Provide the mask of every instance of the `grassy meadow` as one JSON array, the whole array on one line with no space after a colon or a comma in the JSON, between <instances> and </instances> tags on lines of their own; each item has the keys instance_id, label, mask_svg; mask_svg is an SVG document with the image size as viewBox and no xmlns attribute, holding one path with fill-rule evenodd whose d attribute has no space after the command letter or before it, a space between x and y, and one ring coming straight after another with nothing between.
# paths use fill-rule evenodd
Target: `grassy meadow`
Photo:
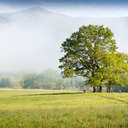
<instances>
[{"instance_id":1,"label":"grassy meadow","mask_svg":"<svg viewBox=\"0 0 128 128\"><path fill-rule=\"evenodd\" d=\"M29 90L1 90L0 93L0 128L128 128L128 94L124 93L97 93L93 94L93 93L70 92L55 91Z\"/></svg>"}]
</instances>

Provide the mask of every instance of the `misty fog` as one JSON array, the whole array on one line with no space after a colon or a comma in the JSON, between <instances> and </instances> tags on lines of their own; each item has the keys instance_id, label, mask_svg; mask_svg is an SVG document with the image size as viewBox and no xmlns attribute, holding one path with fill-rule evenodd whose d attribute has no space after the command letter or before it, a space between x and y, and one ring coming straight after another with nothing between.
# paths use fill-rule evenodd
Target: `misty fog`
<instances>
[{"instance_id":1,"label":"misty fog","mask_svg":"<svg viewBox=\"0 0 128 128\"><path fill-rule=\"evenodd\" d=\"M24 10L11 13L6 13L0 14L0 71L6 72L6 71L10 72L11 71L38 71L38 72L48 68L52 68L57 69L59 64L58 60L61 56L62 55L60 47L61 43L67 38L70 37L71 33L78 30L78 29L81 25L96 24L100 25L104 25L111 28L115 35L115 38L120 51L127 52L128 52L127 47L128 47L127 42L127 36L128 30L126 29L128 26L128 18L126 17L101 18L81 17L73 17L49 11L45 9L36 7L34 8L24 9Z\"/></svg>"}]
</instances>

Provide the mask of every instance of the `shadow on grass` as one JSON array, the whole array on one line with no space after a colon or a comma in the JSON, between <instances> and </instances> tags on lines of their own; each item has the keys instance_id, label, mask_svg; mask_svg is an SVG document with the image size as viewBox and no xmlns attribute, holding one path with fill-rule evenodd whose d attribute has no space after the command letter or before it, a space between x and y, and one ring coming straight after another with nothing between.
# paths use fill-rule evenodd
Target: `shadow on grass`
<instances>
[{"instance_id":1,"label":"shadow on grass","mask_svg":"<svg viewBox=\"0 0 128 128\"><path fill-rule=\"evenodd\" d=\"M100 97L111 100L116 101L122 103L128 104L128 102L123 100L112 97L102 96L98 96Z\"/></svg>"},{"instance_id":2,"label":"shadow on grass","mask_svg":"<svg viewBox=\"0 0 128 128\"><path fill-rule=\"evenodd\" d=\"M78 94L82 94L82 92L60 92L58 93L46 93L34 94L20 95L21 96L44 96L47 95L45 96L50 95L69 95Z\"/></svg>"}]
</instances>

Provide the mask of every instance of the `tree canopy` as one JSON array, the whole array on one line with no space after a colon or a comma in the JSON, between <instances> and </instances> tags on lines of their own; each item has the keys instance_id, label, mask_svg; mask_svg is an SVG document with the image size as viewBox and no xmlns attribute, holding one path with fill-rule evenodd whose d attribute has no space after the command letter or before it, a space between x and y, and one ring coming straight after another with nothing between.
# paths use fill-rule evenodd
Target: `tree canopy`
<instances>
[{"instance_id":1,"label":"tree canopy","mask_svg":"<svg viewBox=\"0 0 128 128\"><path fill-rule=\"evenodd\" d=\"M102 86L112 87L110 86L117 83L121 85L124 83L122 82L121 81L121 75L125 74L125 76L128 69L128 68L126 60L126 55L118 52L117 51L116 41L114 39L114 35L111 30L107 27L95 25L87 25L89 26L84 26L80 27L78 31L73 33L73 34L62 43L61 48L64 53L64 56L59 60L61 64L58 68L61 68L65 77L81 76L85 78L86 82L86 84L90 84L93 88L94 93L96 90L96 86L98 91L102 91Z\"/></svg>"}]
</instances>

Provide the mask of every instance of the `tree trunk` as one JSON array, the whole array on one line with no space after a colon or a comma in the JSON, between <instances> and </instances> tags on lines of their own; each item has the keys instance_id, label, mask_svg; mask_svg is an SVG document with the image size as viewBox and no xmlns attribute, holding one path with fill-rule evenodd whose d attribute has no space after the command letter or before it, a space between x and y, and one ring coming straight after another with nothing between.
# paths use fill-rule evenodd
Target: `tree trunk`
<instances>
[{"instance_id":1,"label":"tree trunk","mask_svg":"<svg viewBox=\"0 0 128 128\"><path fill-rule=\"evenodd\" d=\"M108 93L112 92L111 87L112 87L112 83L113 82L109 81L107 89L107 92L110 92Z\"/></svg>"},{"instance_id":2,"label":"tree trunk","mask_svg":"<svg viewBox=\"0 0 128 128\"><path fill-rule=\"evenodd\" d=\"M96 91L96 87L93 87L93 93L97 92Z\"/></svg>"},{"instance_id":3,"label":"tree trunk","mask_svg":"<svg viewBox=\"0 0 128 128\"><path fill-rule=\"evenodd\" d=\"M107 87L107 92L110 93L111 91L111 87L109 87L111 86Z\"/></svg>"},{"instance_id":4,"label":"tree trunk","mask_svg":"<svg viewBox=\"0 0 128 128\"><path fill-rule=\"evenodd\" d=\"M97 88L97 92L102 92L102 86L98 86Z\"/></svg>"},{"instance_id":5,"label":"tree trunk","mask_svg":"<svg viewBox=\"0 0 128 128\"><path fill-rule=\"evenodd\" d=\"M102 92L102 86L99 86L99 92Z\"/></svg>"},{"instance_id":6,"label":"tree trunk","mask_svg":"<svg viewBox=\"0 0 128 128\"><path fill-rule=\"evenodd\" d=\"M86 93L86 89L84 89L83 92Z\"/></svg>"},{"instance_id":7,"label":"tree trunk","mask_svg":"<svg viewBox=\"0 0 128 128\"><path fill-rule=\"evenodd\" d=\"M107 94L109 91L109 87L107 87Z\"/></svg>"}]
</instances>

